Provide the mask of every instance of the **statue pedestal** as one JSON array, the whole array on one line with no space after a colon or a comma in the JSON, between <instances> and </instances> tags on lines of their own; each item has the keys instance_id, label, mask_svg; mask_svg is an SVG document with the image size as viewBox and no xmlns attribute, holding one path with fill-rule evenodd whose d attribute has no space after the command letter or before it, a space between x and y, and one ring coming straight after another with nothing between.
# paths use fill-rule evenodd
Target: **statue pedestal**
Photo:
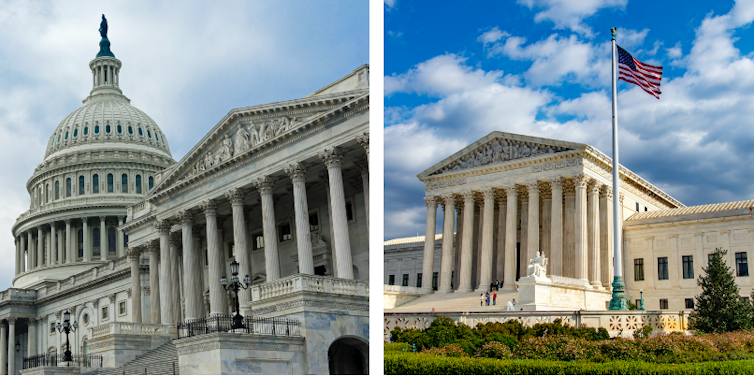
<instances>
[{"instance_id":1,"label":"statue pedestal","mask_svg":"<svg viewBox=\"0 0 754 376\"><path fill-rule=\"evenodd\" d=\"M588 281L556 276L543 277L539 276L521 277L518 282L518 302L515 308L526 311L589 310L606 310L611 299L611 293L607 291L594 289Z\"/></svg>"}]
</instances>

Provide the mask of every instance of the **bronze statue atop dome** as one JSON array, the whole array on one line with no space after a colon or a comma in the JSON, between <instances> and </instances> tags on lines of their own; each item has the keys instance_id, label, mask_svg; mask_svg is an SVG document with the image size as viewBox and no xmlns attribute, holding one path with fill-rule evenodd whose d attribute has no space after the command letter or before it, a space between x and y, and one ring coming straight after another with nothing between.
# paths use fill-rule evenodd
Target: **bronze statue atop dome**
<instances>
[{"instance_id":1,"label":"bronze statue atop dome","mask_svg":"<svg viewBox=\"0 0 754 376\"><path fill-rule=\"evenodd\" d=\"M102 20L100 24L99 32L100 32L102 38L107 38L107 34L108 28L107 19L106 19L104 14L102 14Z\"/></svg>"}]
</instances>

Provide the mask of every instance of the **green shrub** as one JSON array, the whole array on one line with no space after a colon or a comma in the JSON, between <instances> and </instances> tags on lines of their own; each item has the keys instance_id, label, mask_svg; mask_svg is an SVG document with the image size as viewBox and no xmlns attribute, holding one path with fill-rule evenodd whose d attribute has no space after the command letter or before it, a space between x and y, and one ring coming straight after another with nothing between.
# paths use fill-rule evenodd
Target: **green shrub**
<instances>
[{"instance_id":1,"label":"green shrub","mask_svg":"<svg viewBox=\"0 0 754 376\"><path fill-rule=\"evenodd\" d=\"M493 341L484 344L481 349L477 352L476 356L481 357L499 359L506 359L510 358L511 354L511 350L507 345L500 342Z\"/></svg>"},{"instance_id":2,"label":"green shrub","mask_svg":"<svg viewBox=\"0 0 754 376\"><path fill-rule=\"evenodd\" d=\"M633 334L634 338L638 339L639 338L648 338L652 335L653 329L651 325L644 325L644 326L635 330Z\"/></svg>"},{"instance_id":3,"label":"green shrub","mask_svg":"<svg viewBox=\"0 0 754 376\"><path fill-rule=\"evenodd\" d=\"M451 357L464 357L468 356L468 353L464 351L464 349L460 346L455 344L451 344L440 348L432 348L420 351L420 354L424 354L444 356Z\"/></svg>"},{"instance_id":4,"label":"green shrub","mask_svg":"<svg viewBox=\"0 0 754 376\"><path fill-rule=\"evenodd\" d=\"M412 348L410 344L404 343L385 343L384 346L384 351L387 352L408 352L412 351Z\"/></svg>"}]
</instances>

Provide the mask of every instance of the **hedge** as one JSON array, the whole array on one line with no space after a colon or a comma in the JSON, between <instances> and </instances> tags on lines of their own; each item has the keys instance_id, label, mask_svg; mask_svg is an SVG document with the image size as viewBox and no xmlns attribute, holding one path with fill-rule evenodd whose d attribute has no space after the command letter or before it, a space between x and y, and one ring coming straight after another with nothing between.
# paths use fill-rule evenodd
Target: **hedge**
<instances>
[{"instance_id":1,"label":"hedge","mask_svg":"<svg viewBox=\"0 0 754 376\"><path fill-rule=\"evenodd\" d=\"M464 374L473 375L496 374L527 374L536 375L559 374L634 374L638 375L661 374L754 374L754 360L741 360L697 363L675 364L662 364L633 361L617 361L604 363L572 362L537 360L503 360L480 358L460 357L449 357L426 354L421 354L397 352L391 352L384 355L385 374Z\"/></svg>"}]
</instances>

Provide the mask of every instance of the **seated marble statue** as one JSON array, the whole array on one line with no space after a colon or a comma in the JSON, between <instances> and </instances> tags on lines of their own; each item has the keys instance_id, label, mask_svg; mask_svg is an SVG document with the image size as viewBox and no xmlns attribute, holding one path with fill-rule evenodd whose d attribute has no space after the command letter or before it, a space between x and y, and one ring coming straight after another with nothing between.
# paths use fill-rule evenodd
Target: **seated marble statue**
<instances>
[{"instance_id":1,"label":"seated marble statue","mask_svg":"<svg viewBox=\"0 0 754 376\"><path fill-rule=\"evenodd\" d=\"M543 256L540 252L537 252L537 256L529 261L530 263L527 269L527 275L529 276L545 278L546 276L547 258Z\"/></svg>"}]
</instances>

